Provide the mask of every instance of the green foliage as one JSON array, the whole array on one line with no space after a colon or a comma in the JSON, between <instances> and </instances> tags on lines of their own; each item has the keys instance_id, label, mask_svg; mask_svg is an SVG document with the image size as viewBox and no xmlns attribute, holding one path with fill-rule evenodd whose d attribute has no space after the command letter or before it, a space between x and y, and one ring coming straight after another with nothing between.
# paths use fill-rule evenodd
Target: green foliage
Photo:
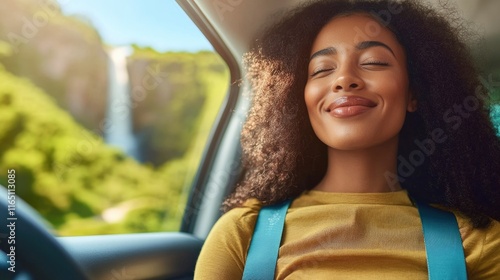
<instances>
[{"instance_id":1,"label":"green foliage","mask_svg":"<svg viewBox=\"0 0 500 280\"><path fill-rule=\"evenodd\" d=\"M186 197L186 187L190 184L201 155L209 130L225 93L227 70L220 72L206 70L193 80L204 90L199 90L197 95L198 109L189 116L182 114L193 100L190 96L192 88L185 90L168 105L177 119L186 118L185 126L192 128L189 133L178 139L172 136L168 141L183 141L183 152L157 169L147 165L142 165L127 157L119 151L105 145L101 138L76 123L70 115L56 106L54 100L27 80L15 76L0 68L0 116L2 122L0 129L0 169L5 171L0 177L0 184L6 185L6 169L16 169L16 193L41 213L61 235L76 235L177 230L180 224ZM182 134L183 130L180 126L177 131ZM173 73L171 79L175 81Z\"/></svg>"},{"instance_id":2,"label":"green foliage","mask_svg":"<svg viewBox=\"0 0 500 280\"><path fill-rule=\"evenodd\" d=\"M8 57L12 55L13 54L13 50L12 46L8 43L4 41L0 40L0 57L4 57L2 56Z\"/></svg>"},{"instance_id":3,"label":"green foliage","mask_svg":"<svg viewBox=\"0 0 500 280\"><path fill-rule=\"evenodd\" d=\"M106 145L101 138L100 123L105 117L108 76L108 59L99 34L86 18L62 15L56 0L3 0L0 17L9 19L0 24L0 159L0 184L6 184L7 169L16 169L16 193L43 215L60 235L77 235L178 230L189 189L212 125L225 95L229 73L224 63L214 52L187 53L183 52L159 53L152 49L134 47L134 53L128 62L132 88L138 86L147 91L145 99L135 100L133 116L135 132L142 136L146 164L141 164L125 156L122 152ZM145 77L150 79L151 69L161 71L161 83L152 87L144 83ZM48 22L42 26L32 24L34 15L48 16ZM22 35L25 29L31 32L30 36ZM14 18L27 20L17 22Z\"/></svg>"}]
</instances>

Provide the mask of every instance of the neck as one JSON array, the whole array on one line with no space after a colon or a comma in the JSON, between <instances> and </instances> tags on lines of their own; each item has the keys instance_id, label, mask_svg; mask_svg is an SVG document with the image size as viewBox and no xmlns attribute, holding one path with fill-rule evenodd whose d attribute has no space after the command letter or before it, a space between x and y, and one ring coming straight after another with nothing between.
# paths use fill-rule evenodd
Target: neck
<instances>
[{"instance_id":1,"label":"neck","mask_svg":"<svg viewBox=\"0 0 500 280\"><path fill-rule=\"evenodd\" d=\"M397 154L398 140L397 137L380 145L366 149L348 151L328 148L328 165L326 174L320 183L313 189L321 191L334 192L360 193L379 192L387 192L396 191L401 189L399 182L393 182L394 178L388 179L392 174L397 174Z\"/></svg>"}]
</instances>

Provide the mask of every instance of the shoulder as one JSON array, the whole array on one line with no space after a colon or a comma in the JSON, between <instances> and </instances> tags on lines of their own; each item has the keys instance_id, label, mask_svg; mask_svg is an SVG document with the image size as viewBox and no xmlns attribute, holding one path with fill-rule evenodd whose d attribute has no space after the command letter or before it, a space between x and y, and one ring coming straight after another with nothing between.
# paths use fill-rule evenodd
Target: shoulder
<instances>
[{"instance_id":1,"label":"shoulder","mask_svg":"<svg viewBox=\"0 0 500 280\"><path fill-rule=\"evenodd\" d=\"M234 208L229 211L221 216L214 226L213 231L224 230L236 230L240 232L245 232L250 231L250 234L253 233L253 229L259 212L262 206L260 202L256 199L248 199L242 206Z\"/></svg>"},{"instance_id":2,"label":"shoulder","mask_svg":"<svg viewBox=\"0 0 500 280\"><path fill-rule=\"evenodd\" d=\"M246 248L243 248L252 236L255 224L262 204L256 199L248 199L242 206L234 208L221 216L213 227L207 239L207 242L223 242L229 245L238 246L239 251L245 249L245 255L246 253Z\"/></svg>"},{"instance_id":3,"label":"shoulder","mask_svg":"<svg viewBox=\"0 0 500 280\"><path fill-rule=\"evenodd\" d=\"M248 248L250 239L253 234L254 228L261 206L260 202L256 199L248 199L242 206L234 208L221 216L212 229L206 241L209 244L217 244L224 245L226 248L239 256L245 255Z\"/></svg>"},{"instance_id":4,"label":"shoulder","mask_svg":"<svg viewBox=\"0 0 500 280\"><path fill-rule=\"evenodd\" d=\"M195 279L241 279L242 274L250 241L261 205L259 201L255 199L248 199L242 206L232 209L220 217L211 230L200 253L195 271Z\"/></svg>"},{"instance_id":5,"label":"shoulder","mask_svg":"<svg viewBox=\"0 0 500 280\"><path fill-rule=\"evenodd\" d=\"M500 221L492 220L491 224L486 228L473 228L469 221L466 218L459 214L455 213L458 222L464 248L469 278L478 279L497 279L500 275L500 254L497 253L500 252Z\"/></svg>"}]
</instances>

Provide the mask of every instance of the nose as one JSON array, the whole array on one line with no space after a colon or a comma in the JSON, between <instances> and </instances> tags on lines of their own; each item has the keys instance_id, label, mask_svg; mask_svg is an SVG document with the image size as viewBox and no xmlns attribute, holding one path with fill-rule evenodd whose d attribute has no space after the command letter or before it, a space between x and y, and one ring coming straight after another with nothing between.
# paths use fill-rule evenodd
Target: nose
<instances>
[{"instance_id":1,"label":"nose","mask_svg":"<svg viewBox=\"0 0 500 280\"><path fill-rule=\"evenodd\" d=\"M364 83L362 79L352 71L348 69L343 69L341 72L337 72L337 76L332 86L334 92L343 91L349 91L362 89L364 87Z\"/></svg>"}]
</instances>

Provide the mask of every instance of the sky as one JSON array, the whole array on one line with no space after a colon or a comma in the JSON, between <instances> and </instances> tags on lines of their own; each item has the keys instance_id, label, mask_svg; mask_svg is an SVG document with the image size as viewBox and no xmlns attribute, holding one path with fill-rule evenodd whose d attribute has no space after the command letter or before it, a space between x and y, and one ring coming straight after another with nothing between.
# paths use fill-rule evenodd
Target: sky
<instances>
[{"instance_id":1,"label":"sky","mask_svg":"<svg viewBox=\"0 0 500 280\"><path fill-rule=\"evenodd\" d=\"M106 44L117 46L129 45L134 43L142 47L151 47L160 52L171 51L186 51L213 50L213 48L196 26L178 4L173 0L58 0L64 15L76 15L86 18L98 31Z\"/></svg>"}]
</instances>

